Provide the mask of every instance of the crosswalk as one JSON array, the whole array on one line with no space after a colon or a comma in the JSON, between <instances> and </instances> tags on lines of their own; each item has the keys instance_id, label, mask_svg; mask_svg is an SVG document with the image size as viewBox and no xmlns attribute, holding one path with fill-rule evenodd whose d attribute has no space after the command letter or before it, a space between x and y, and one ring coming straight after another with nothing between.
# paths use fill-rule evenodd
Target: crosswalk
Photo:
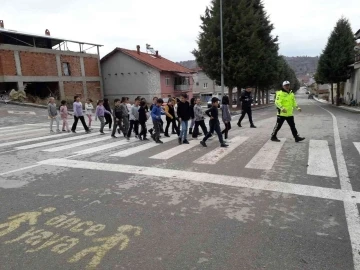
<instances>
[{"instance_id":1,"label":"crosswalk","mask_svg":"<svg viewBox=\"0 0 360 270\"><path fill-rule=\"evenodd\" d=\"M84 159L90 159L95 155L101 155L120 162L132 156L136 161L138 157L155 162L156 160L169 162L183 160L205 170L211 165L221 164L230 160L231 156L237 154L247 157L240 170L269 171L275 170L280 160L286 153L286 145L295 144L292 139L280 138L281 142L273 142L265 138L255 139L247 134L243 135L237 130L230 132L231 141L228 148L219 148L219 143L216 136L207 143L209 147L205 148L199 144L199 140L190 140L189 144L178 145L176 135L162 138L164 144L157 144L152 141L141 141L132 137L129 141L123 137L115 139L108 134L101 136L96 129L90 134L86 134L82 130L76 134L64 133L49 135L48 130L35 125L22 125L24 126L6 127L0 128L0 148L15 151L33 151L30 153L41 153L46 158L52 159L51 154L64 152L68 155L80 156ZM327 140L315 140L311 139L306 142L297 144L297 151L302 151L303 163L306 163L303 173L308 175L332 178L338 177L335 155L332 153L331 146ZM353 142L355 149L360 154L360 142ZM18 139L8 140L9 136ZM289 166L293 162L289 159Z\"/></svg>"}]
</instances>

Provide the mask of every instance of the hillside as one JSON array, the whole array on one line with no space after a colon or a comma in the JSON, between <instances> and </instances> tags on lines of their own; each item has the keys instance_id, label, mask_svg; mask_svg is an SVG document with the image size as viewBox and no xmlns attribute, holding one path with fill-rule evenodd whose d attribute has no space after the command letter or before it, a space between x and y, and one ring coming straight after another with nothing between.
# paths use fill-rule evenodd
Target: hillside
<instances>
[{"instance_id":1,"label":"hillside","mask_svg":"<svg viewBox=\"0 0 360 270\"><path fill-rule=\"evenodd\" d=\"M310 57L306 56L292 57L286 57L287 56L284 57L290 66L295 72L297 76L298 77L302 77L307 75L308 74L313 75L316 71L319 57ZM186 61L182 61L178 63L183 66L188 68L193 69L198 67L196 61L194 60L190 60Z\"/></svg>"}]
</instances>

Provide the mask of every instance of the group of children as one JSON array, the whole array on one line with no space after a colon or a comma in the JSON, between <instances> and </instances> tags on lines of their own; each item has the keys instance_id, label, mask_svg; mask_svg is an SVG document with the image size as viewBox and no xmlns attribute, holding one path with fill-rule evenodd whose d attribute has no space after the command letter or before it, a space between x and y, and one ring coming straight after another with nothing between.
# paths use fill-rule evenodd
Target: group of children
<instances>
[{"instance_id":1,"label":"group of children","mask_svg":"<svg viewBox=\"0 0 360 270\"><path fill-rule=\"evenodd\" d=\"M211 99L212 107L204 112L201 106L201 100L198 98L193 98L189 103L187 94L182 94L180 99L169 98L167 104L160 98L153 98L153 102L149 111L145 98L137 97L131 107L129 98L115 99L113 111L112 112L107 99L97 101L95 112L95 122L98 118L100 122L100 134L104 135L104 127L108 124L111 131L111 137L116 138L116 131L120 134L122 133L127 140L129 140L134 130L135 137L141 140L147 140L147 132L151 133L151 138L157 143L162 143L160 134L163 132L165 137L170 137L169 132L170 125L172 125L172 134L178 135L178 144L189 144L187 138L188 130L192 137L196 138L201 135L198 128L201 128L205 136L201 142L202 146L207 147L206 142L215 131L218 136L221 147L228 147L223 138L223 133L226 140L228 136L228 132L231 128L231 117L229 107L229 99L225 96L222 101L222 119L226 128L222 131L220 129L220 123L218 113L219 99L215 97ZM86 116L88 120L88 124L86 123L83 111L83 107L79 96L74 96L73 110L74 122L70 131L68 121L68 115L71 115L68 111L67 105L65 100L61 101L61 105L59 109L61 121L63 122L62 131L76 133L77 122L80 120L86 132L90 134L94 107L91 99L87 99L84 107ZM50 121L50 132L53 133L53 124L55 119L57 126L57 132L61 132L59 128L59 120L58 113L54 98L50 98L48 106L48 113ZM148 131L146 125L146 121L151 117L154 126ZM209 122L210 130L208 132L205 122L205 114L210 118ZM166 115L166 127L164 132L163 126L162 115ZM139 133L139 127L141 127L141 131ZM190 129L189 122L191 120Z\"/></svg>"}]
</instances>

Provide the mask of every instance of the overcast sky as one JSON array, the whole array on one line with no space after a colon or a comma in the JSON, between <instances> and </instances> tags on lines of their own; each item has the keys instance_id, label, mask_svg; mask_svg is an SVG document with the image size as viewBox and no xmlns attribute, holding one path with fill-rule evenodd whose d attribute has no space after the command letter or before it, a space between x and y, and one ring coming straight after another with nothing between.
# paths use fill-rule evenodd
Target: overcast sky
<instances>
[{"instance_id":1,"label":"overcast sky","mask_svg":"<svg viewBox=\"0 0 360 270\"><path fill-rule=\"evenodd\" d=\"M68 0L1 0L0 19L4 20L5 28L39 34L43 34L47 27L53 36L105 45L101 49L101 57L116 47L135 49L138 43L144 51L146 42L150 44L162 55L174 61L188 60L195 59L190 52L197 46L196 41L199 32L200 17L211 0ZM336 22L343 15L349 19L355 32L360 29L359 0L264 0L265 7L275 27L273 34L279 36L280 44L280 53L287 56L298 56L302 55L315 56L319 54L325 45L328 37ZM226 4L226 0L222 1Z\"/></svg>"}]
</instances>

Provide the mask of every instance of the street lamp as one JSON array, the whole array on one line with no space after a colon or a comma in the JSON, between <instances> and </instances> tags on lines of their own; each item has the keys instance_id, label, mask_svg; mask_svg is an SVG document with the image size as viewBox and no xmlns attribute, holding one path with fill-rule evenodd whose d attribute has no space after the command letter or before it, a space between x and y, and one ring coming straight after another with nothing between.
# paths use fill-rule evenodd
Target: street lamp
<instances>
[{"instance_id":1,"label":"street lamp","mask_svg":"<svg viewBox=\"0 0 360 270\"><path fill-rule=\"evenodd\" d=\"M220 29L221 47L221 96L224 97L224 64L223 47L223 23L222 0L220 0Z\"/></svg>"}]
</instances>

